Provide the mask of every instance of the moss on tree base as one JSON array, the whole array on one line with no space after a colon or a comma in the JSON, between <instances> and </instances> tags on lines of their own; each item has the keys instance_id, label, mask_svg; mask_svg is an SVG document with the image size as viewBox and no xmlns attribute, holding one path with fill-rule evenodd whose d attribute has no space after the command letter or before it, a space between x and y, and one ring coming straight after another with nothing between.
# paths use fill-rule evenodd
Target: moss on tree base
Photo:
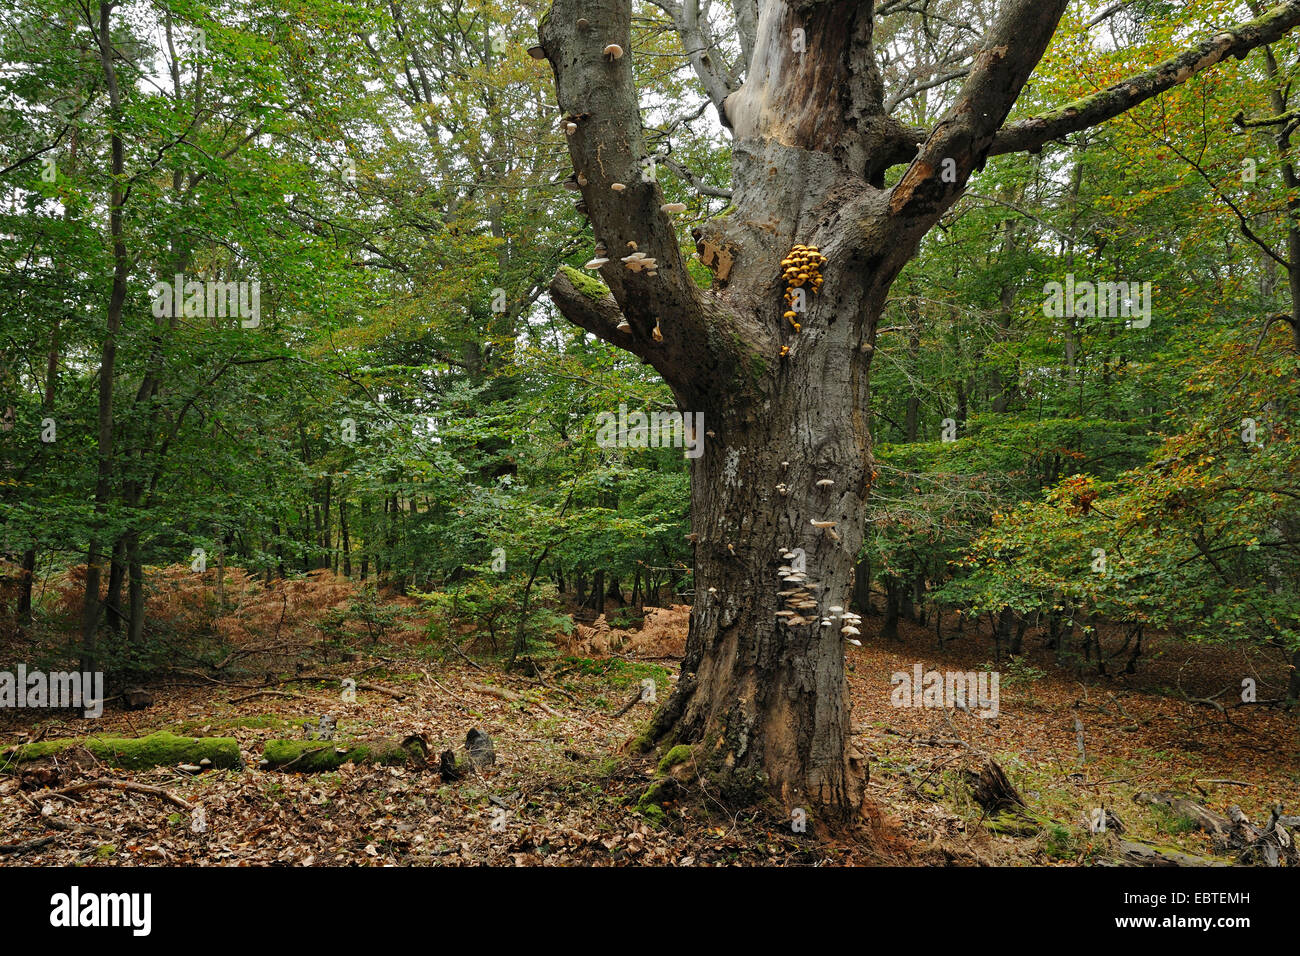
<instances>
[{"instance_id":1,"label":"moss on tree base","mask_svg":"<svg viewBox=\"0 0 1300 956\"><path fill-rule=\"evenodd\" d=\"M680 787L677 780L672 777L665 777L656 781L641 795L636 804L636 811L656 824L666 822L667 817L662 805L671 801L678 795Z\"/></svg>"},{"instance_id":2,"label":"moss on tree base","mask_svg":"<svg viewBox=\"0 0 1300 956\"><path fill-rule=\"evenodd\" d=\"M671 748L663 757L657 766L660 773L668 773L674 766L685 763L691 760L693 756L693 746L680 744Z\"/></svg>"}]
</instances>

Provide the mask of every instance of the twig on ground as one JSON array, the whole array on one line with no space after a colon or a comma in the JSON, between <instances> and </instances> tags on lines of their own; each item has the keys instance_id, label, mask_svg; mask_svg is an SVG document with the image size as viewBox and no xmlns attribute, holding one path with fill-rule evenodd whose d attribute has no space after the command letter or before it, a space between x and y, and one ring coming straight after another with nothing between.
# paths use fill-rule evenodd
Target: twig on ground
<instances>
[{"instance_id":1,"label":"twig on ground","mask_svg":"<svg viewBox=\"0 0 1300 956\"><path fill-rule=\"evenodd\" d=\"M57 796L67 796L93 789L113 789L156 796L190 812L194 809L194 805L180 797L162 788L130 781L99 778L86 781L53 793Z\"/></svg>"}]
</instances>

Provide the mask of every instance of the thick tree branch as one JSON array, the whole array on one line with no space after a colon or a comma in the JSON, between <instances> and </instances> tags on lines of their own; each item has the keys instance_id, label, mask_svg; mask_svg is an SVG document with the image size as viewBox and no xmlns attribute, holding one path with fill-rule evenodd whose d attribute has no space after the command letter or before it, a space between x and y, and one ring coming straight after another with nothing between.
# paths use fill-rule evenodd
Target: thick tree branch
<instances>
[{"instance_id":1,"label":"thick tree branch","mask_svg":"<svg viewBox=\"0 0 1300 956\"><path fill-rule=\"evenodd\" d=\"M909 232L919 230L918 239L957 198L971 174L984 165L994 138L1049 43L1069 0L1010 0L987 35L955 104L932 131L907 171L890 193L889 213L910 221Z\"/></svg>"},{"instance_id":2,"label":"thick tree branch","mask_svg":"<svg viewBox=\"0 0 1300 956\"><path fill-rule=\"evenodd\" d=\"M726 120L722 106L723 101L740 87L740 82L728 69L700 12L698 0L650 0L671 18L692 67L725 124Z\"/></svg>"},{"instance_id":3,"label":"thick tree branch","mask_svg":"<svg viewBox=\"0 0 1300 956\"><path fill-rule=\"evenodd\" d=\"M742 52L742 64L746 76L752 59L754 45L756 39L759 10L758 0L732 0L731 4L736 28Z\"/></svg>"},{"instance_id":4,"label":"thick tree branch","mask_svg":"<svg viewBox=\"0 0 1300 956\"><path fill-rule=\"evenodd\" d=\"M663 207L666 201L656 180L642 175L647 158L632 68L630 0L556 0L539 29L542 49L552 66L570 154L597 243L594 253L603 248L600 275L631 330L610 333L608 308L582 308L569 289L574 284L561 271L550 288L564 314L579 325L649 361L684 402L706 402L714 390L726 388L734 367L748 359L746 339L729 333L732 323L728 310L699 289L686 269L675 224ZM623 261L635 253L651 258L654 264Z\"/></svg>"},{"instance_id":5,"label":"thick tree branch","mask_svg":"<svg viewBox=\"0 0 1300 956\"><path fill-rule=\"evenodd\" d=\"M1273 117L1253 119L1247 119L1241 109L1235 114L1232 120L1233 124L1242 129L1259 128L1274 126L1288 126L1295 121L1300 121L1300 107Z\"/></svg>"},{"instance_id":6,"label":"thick tree branch","mask_svg":"<svg viewBox=\"0 0 1300 956\"><path fill-rule=\"evenodd\" d=\"M561 267L555 274L549 286L550 298L567 320L601 339L642 357L635 340L628 334L618 331L618 325L623 319L623 314L613 296L606 291L602 294L596 294L597 280L576 278L570 268Z\"/></svg>"},{"instance_id":7,"label":"thick tree branch","mask_svg":"<svg viewBox=\"0 0 1300 956\"><path fill-rule=\"evenodd\" d=\"M1273 7L1256 19L1229 30L1223 31L1149 69L1043 115L1014 122L999 131L989 152L993 155L1040 148L1047 142L1099 124L1117 116L1140 103L1180 84L1231 56L1241 58L1257 47L1276 41L1300 23L1300 0L1291 0Z\"/></svg>"}]
</instances>

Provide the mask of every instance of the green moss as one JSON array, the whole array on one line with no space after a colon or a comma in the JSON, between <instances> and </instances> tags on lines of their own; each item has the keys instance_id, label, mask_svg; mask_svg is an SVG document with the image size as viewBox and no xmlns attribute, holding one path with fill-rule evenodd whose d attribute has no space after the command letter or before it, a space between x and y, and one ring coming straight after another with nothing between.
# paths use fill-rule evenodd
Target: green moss
<instances>
[{"instance_id":1,"label":"green moss","mask_svg":"<svg viewBox=\"0 0 1300 956\"><path fill-rule=\"evenodd\" d=\"M659 805L649 804L644 806L638 805L638 812L652 824L658 827L667 824L667 814Z\"/></svg>"},{"instance_id":2,"label":"green moss","mask_svg":"<svg viewBox=\"0 0 1300 956\"><path fill-rule=\"evenodd\" d=\"M666 773L675 765L686 762L692 759L693 749L690 745L680 744L671 748L664 756L658 766L659 773Z\"/></svg>"},{"instance_id":3,"label":"green moss","mask_svg":"<svg viewBox=\"0 0 1300 956\"><path fill-rule=\"evenodd\" d=\"M1045 852L1051 858L1060 860L1072 858L1077 855L1076 841L1070 830L1058 823L1053 823L1045 832Z\"/></svg>"},{"instance_id":4,"label":"green moss","mask_svg":"<svg viewBox=\"0 0 1300 956\"><path fill-rule=\"evenodd\" d=\"M142 769L157 766L172 766L182 763L198 764L206 758L214 768L242 768L242 762L237 741L232 738L194 738L177 736L164 730L143 738L77 738L39 742L22 746L0 759L0 770L8 769L18 763L49 757L72 748L83 748L103 763L123 769Z\"/></svg>"},{"instance_id":5,"label":"green moss","mask_svg":"<svg viewBox=\"0 0 1300 956\"><path fill-rule=\"evenodd\" d=\"M675 797L679 789L679 783L672 777L663 777L652 784L639 798L636 805L638 811L644 813L647 807L653 806L660 807Z\"/></svg>"},{"instance_id":6,"label":"green moss","mask_svg":"<svg viewBox=\"0 0 1300 956\"><path fill-rule=\"evenodd\" d=\"M271 740L265 745L263 756L265 769L298 772L317 772L334 770L346 763L361 764L405 765L417 752L406 749L394 741L382 740L335 741L287 740Z\"/></svg>"},{"instance_id":7,"label":"green moss","mask_svg":"<svg viewBox=\"0 0 1300 956\"><path fill-rule=\"evenodd\" d=\"M613 775L617 770L621 761L616 756L610 756L600 761L595 768L595 774L600 777L607 778Z\"/></svg>"},{"instance_id":8,"label":"green moss","mask_svg":"<svg viewBox=\"0 0 1300 956\"><path fill-rule=\"evenodd\" d=\"M587 298L598 301L610 294L607 286L603 283L582 272L566 264L561 266L560 270L567 276L573 286Z\"/></svg>"},{"instance_id":9,"label":"green moss","mask_svg":"<svg viewBox=\"0 0 1300 956\"><path fill-rule=\"evenodd\" d=\"M713 284L713 273L695 258L686 260L686 266L688 273L699 288L709 290Z\"/></svg>"},{"instance_id":10,"label":"green moss","mask_svg":"<svg viewBox=\"0 0 1300 956\"><path fill-rule=\"evenodd\" d=\"M290 726L290 721L282 717L271 715L252 715L225 719L209 720L192 720L173 725L171 729L180 734L193 734L201 732L206 728L232 729L233 728L282 730Z\"/></svg>"},{"instance_id":11,"label":"green moss","mask_svg":"<svg viewBox=\"0 0 1300 956\"><path fill-rule=\"evenodd\" d=\"M984 822L986 827L993 832L1005 835L1026 837L1035 835L1056 825L1050 818L1022 810L998 812L987 817Z\"/></svg>"},{"instance_id":12,"label":"green moss","mask_svg":"<svg viewBox=\"0 0 1300 956\"><path fill-rule=\"evenodd\" d=\"M1155 820L1157 831L1176 836L1194 831L1199 827L1195 819L1187 815L1177 812L1165 805L1155 804L1152 809Z\"/></svg>"},{"instance_id":13,"label":"green moss","mask_svg":"<svg viewBox=\"0 0 1300 956\"><path fill-rule=\"evenodd\" d=\"M662 665L614 658L597 660L591 658L565 657L559 660L565 671L580 675L600 678L612 688L619 691L640 684L642 680L649 678L654 680L658 689L662 690L669 683L670 671Z\"/></svg>"},{"instance_id":14,"label":"green moss","mask_svg":"<svg viewBox=\"0 0 1300 956\"><path fill-rule=\"evenodd\" d=\"M648 731L633 738L627 745L630 752L636 754L644 754L649 753L655 748L655 741Z\"/></svg>"}]
</instances>

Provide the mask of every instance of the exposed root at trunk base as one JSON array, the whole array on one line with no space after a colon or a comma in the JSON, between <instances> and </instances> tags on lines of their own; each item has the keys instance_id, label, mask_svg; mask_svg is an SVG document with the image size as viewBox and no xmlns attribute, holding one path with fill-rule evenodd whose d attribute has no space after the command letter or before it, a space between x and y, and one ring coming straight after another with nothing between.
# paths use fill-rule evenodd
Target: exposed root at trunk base
<instances>
[{"instance_id":1,"label":"exposed root at trunk base","mask_svg":"<svg viewBox=\"0 0 1300 956\"><path fill-rule=\"evenodd\" d=\"M877 864L890 865L909 858L907 842L887 833L881 809L864 797L851 812L842 812L832 807L808 805L790 808L772 792L765 778L748 770L701 764L695 759L700 747L677 744L658 761L658 776L639 794L629 798L636 811L656 825L668 825L672 808L693 807L691 812L732 823L745 816L793 839L806 839L813 844L852 844L856 850L866 850Z\"/></svg>"},{"instance_id":2,"label":"exposed root at trunk base","mask_svg":"<svg viewBox=\"0 0 1300 956\"><path fill-rule=\"evenodd\" d=\"M851 744L841 766L826 768L801 766L791 760L764 760L764 741L753 720L746 718L738 704L721 721L690 720L686 703L694 688L688 677L654 717L644 732L627 743L628 751L638 754L660 753L659 770L684 782L695 781L715 808L730 812L760 808L797 827L812 821L838 828L863 825L878 830L881 824L880 812L865 800L868 771L867 761Z\"/></svg>"}]
</instances>

